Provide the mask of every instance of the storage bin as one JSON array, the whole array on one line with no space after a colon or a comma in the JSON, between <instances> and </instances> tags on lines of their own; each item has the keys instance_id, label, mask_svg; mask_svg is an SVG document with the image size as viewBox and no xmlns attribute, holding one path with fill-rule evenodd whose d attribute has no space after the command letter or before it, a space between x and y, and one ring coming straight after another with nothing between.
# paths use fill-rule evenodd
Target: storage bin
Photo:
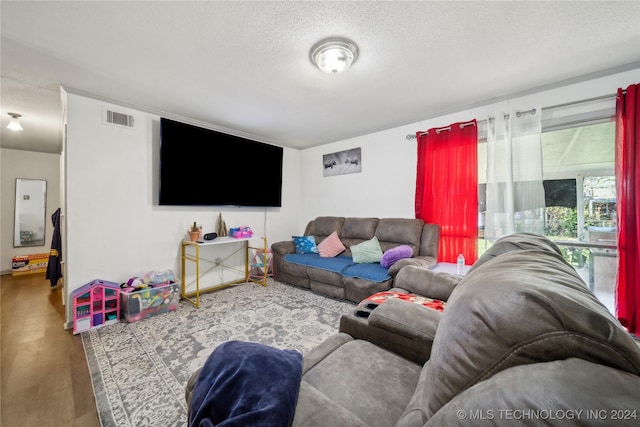
<instances>
[{"instance_id":1,"label":"storage bin","mask_svg":"<svg viewBox=\"0 0 640 427\"><path fill-rule=\"evenodd\" d=\"M178 302L180 298L180 282L174 282L164 285L156 286L138 291L127 293L121 291L121 313L128 323L135 322L139 320L167 312L176 310Z\"/></svg>"}]
</instances>

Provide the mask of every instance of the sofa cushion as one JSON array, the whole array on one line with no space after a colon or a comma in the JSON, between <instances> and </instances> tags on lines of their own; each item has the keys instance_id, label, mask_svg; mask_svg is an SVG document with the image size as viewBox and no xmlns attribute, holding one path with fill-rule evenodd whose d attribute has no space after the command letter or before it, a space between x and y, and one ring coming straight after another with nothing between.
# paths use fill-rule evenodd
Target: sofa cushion
<instances>
[{"instance_id":1,"label":"sofa cushion","mask_svg":"<svg viewBox=\"0 0 640 427\"><path fill-rule=\"evenodd\" d=\"M340 237L343 239L348 239L367 240L374 237L379 220L378 218L345 218Z\"/></svg>"},{"instance_id":2,"label":"sofa cushion","mask_svg":"<svg viewBox=\"0 0 640 427\"><path fill-rule=\"evenodd\" d=\"M384 282L391 278L388 273L387 269L383 267L378 263L355 263L344 268L340 274L345 277L365 279L374 282Z\"/></svg>"},{"instance_id":3,"label":"sofa cushion","mask_svg":"<svg viewBox=\"0 0 640 427\"><path fill-rule=\"evenodd\" d=\"M342 277L360 278L375 282L383 282L390 279L387 270L376 263L359 264L353 262L352 258L347 256L322 257L318 254L287 254L284 258L287 262L303 266L314 267L306 272L310 279L318 281L326 281L337 286L342 284ZM326 272L336 273L340 275L334 277L326 275Z\"/></svg>"},{"instance_id":4,"label":"sofa cushion","mask_svg":"<svg viewBox=\"0 0 640 427\"><path fill-rule=\"evenodd\" d=\"M314 235L319 240L327 236L336 231L339 236L341 232L345 218L344 217L324 216L322 217L318 217L308 223L304 233L306 235Z\"/></svg>"},{"instance_id":5,"label":"sofa cushion","mask_svg":"<svg viewBox=\"0 0 640 427\"><path fill-rule=\"evenodd\" d=\"M379 219L377 218L346 218L341 231L340 236L343 243L347 248L344 254L351 256L350 247L372 238L375 234Z\"/></svg>"},{"instance_id":6,"label":"sofa cushion","mask_svg":"<svg viewBox=\"0 0 640 427\"><path fill-rule=\"evenodd\" d=\"M431 268L437 264L437 260L435 257L427 256L412 256L414 257L400 259L393 264L389 268L389 273L391 276L395 276L405 267L410 266L414 266L427 269Z\"/></svg>"},{"instance_id":7,"label":"sofa cushion","mask_svg":"<svg viewBox=\"0 0 640 427\"><path fill-rule=\"evenodd\" d=\"M496 241L493 245L480 256L467 272L470 273L492 259L502 254L516 250L524 250L528 249L554 252L560 255L563 255L558 247L545 237L531 233L518 233L505 236Z\"/></svg>"},{"instance_id":8,"label":"sofa cushion","mask_svg":"<svg viewBox=\"0 0 640 427\"><path fill-rule=\"evenodd\" d=\"M453 290L461 280L461 276L440 271L439 272L411 265L407 265L398 272L394 281L394 287L403 289L403 290L443 301L447 301Z\"/></svg>"},{"instance_id":9,"label":"sofa cushion","mask_svg":"<svg viewBox=\"0 0 640 427\"><path fill-rule=\"evenodd\" d=\"M361 278L355 277L343 277L343 282L345 290L345 298L350 301L356 304L360 303L364 299L368 296L388 289L391 287L392 278L382 282L375 282ZM377 264L359 264L362 265L372 266Z\"/></svg>"},{"instance_id":10,"label":"sofa cushion","mask_svg":"<svg viewBox=\"0 0 640 427\"><path fill-rule=\"evenodd\" d=\"M353 261L357 263L375 263L380 262L383 255L378 239L375 236L369 240L365 241L361 243L350 247L352 255Z\"/></svg>"},{"instance_id":11,"label":"sofa cushion","mask_svg":"<svg viewBox=\"0 0 640 427\"><path fill-rule=\"evenodd\" d=\"M578 358L571 358L540 364L521 365L498 373L489 379L466 390L438 411L426 426L467 427L471 422L464 416L475 417L474 425L535 426L579 426L634 426L638 424L640 377L618 370L594 364ZM397 424L397 427L413 425L422 427L424 423L414 424ZM409 420L408 410L402 418ZM478 420L483 415L485 421Z\"/></svg>"},{"instance_id":12,"label":"sofa cushion","mask_svg":"<svg viewBox=\"0 0 640 427\"><path fill-rule=\"evenodd\" d=\"M317 245L319 253L321 257L334 257L338 255L343 252L346 248L342 243L336 231L333 231L330 235Z\"/></svg>"},{"instance_id":13,"label":"sofa cushion","mask_svg":"<svg viewBox=\"0 0 640 427\"><path fill-rule=\"evenodd\" d=\"M428 361L423 369L414 394L395 427L448 426L468 426L470 422L468 416L476 415L474 425L507 425L517 421L517 425L528 426L539 426L543 417L530 416L538 413L554 415L574 416L573 420L606 420L613 412L632 415L637 406L636 390L640 387L640 377L611 368L603 367L575 357L541 364L522 365L498 373L489 379L477 384L461 393L436 413L426 424L425 383L429 370ZM571 419L565 418L546 418L549 422L545 425L566 425ZM514 411L525 410L531 412L521 412L522 418L514 418ZM588 416L588 411L601 414ZM635 425L637 420L633 419L629 425ZM480 420L490 421L482 424ZM621 425L627 425L621 420Z\"/></svg>"},{"instance_id":14,"label":"sofa cushion","mask_svg":"<svg viewBox=\"0 0 640 427\"><path fill-rule=\"evenodd\" d=\"M421 305L422 306L430 308L439 312L445 311L444 310L446 303L441 300L427 297L410 293L403 290L401 292L399 288L392 288L392 290L379 292L371 295L364 299L359 305L375 304L379 305L389 300L396 299Z\"/></svg>"},{"instance_id":15,"label":"sofa cushion","mask_svg":"<svg viewBox=\"0 0 640 427\"><path fill-rule=\"evenodd\" d=\"M421 237L424 225L423 221L419 219L401 218L384 218L379 220L375 233L380 242L383 252L400 244L408 245L412 248L413 254L417 255L420 248Z\"/></svg>"},{"instance_id":16,"label":"sofa cushion","mask_svg":"<svg viewBox=\"0 0 640 427\"><path fill-rule=\"evenodd\" d=\"M420 374L419 379L413 394L401 416L394 426L397 427L421 427L427 422L427 411L426 404L427 400L425 396L425 386L427 374L428 373L427 362L423 367ZM449 424L441 424L445 426Z\"/></svg>"},{"instance_id":17,"label":"sofa cushion","mask_svg":"<svg viewBox=\"0 0 640 427\"><path fill-rule=\"evenodd\" d=\"M338 426L361 427L368 427L369 425L338 403L330 399L324 394L306 382L302 382L299 396L292 427L317 427Z\"/></svg>"},{"instance_id":18,"label":"sofa cushion","mask_svg":"<svg viewBox=\"0 0 640 427\"><path fill-rule=\"evenodd\" d=\"M318 249L316 245L315 238L312 234L309 236L292 236L292 238L295 248L297 254L318 254Z\"/></svg>"},{"instance_id":19,"label":"sofa cushion","mask_svg":"<svg viewBox=\"0 0 640 427\"><path fill-rule=\"evenodd\" d=\"M339 256L328 258L322 257L318 254L287 254L284 259L290 263L317 268L323 270L339 273L347 266L353 264L351 257L343 256Z\"/></svg>"},{"instance_id":20,"label":"sofa cushion","mask_svg":"<svg viewBox=\"0 0 640 427\"><path fill-rule=\"evenodd\" d=\"M411 247L407 245L400 245L387 250L384 253L380 260L380 263L383 267L388 268L392 266L396 262L401 259L405 258L409 258L413 256L413 251Z\"/></svg>"},{"instance_id":21,"label":"sofa cushion","mask_svg":"<svg viewBox=\"0 0 640 427\"><path fill-rule=\"evenodd\" d=\"M399 418L412 395L419 377L421 366L393 353L387 351L369 342L361 340L349 341L327 354L317 363L308 369L305 360L305 372L302 379L301 393L305 394L303 402L307 402L306 389L309 385L339 406L343 407L368 425L392 426ZM325 426L340 425L324 421ZM310 417L309 412L303 409L306 418ZM316 354L313 359L319 359Z\"/></svg>"},{"instance_id":22,"label":"sofa cushion","mask_svg":"<svg viewBox=\"0 0 640 427\"><path fill-rule=\"evenodd\" d=\"M369 317L369 325L387 330L412 339L428 339L433 340L441 315L439 311L427 307L420 304L416 304L409 300L405 300L397 298L392 298L374 309Z\"/></svg>"},{"instance_id":23,"label":"sofa cushion","mask_svg":"<svg viewBox=\"0 0 640 427\"><path fill-rule=\"evenodd\" d=\"M559 252L549 246L538 245L525 234L514 238L529 242L525 247L538 249L514 250L494 257L464 277L453 291L440 321L431 354L425 385L425 396L428 408L428 418L463 391L502 371L515 366L575 357L636 374L640 373L640 350L631 337L589 290L573 268L565 262Z\"/></svg>"},{"instance_id":24,"label":"sofa cushion","mask_svg":"<svg viewBox=\"0 0 640 427\"><path fill-rule=\"evenodd\" d=\"M414 256L426 256L434 258L437 258L439 249L440 231L440 225L438 224L425 223L423 227L420 242L419 251L417 254L414 250Z\"/></svg>"}]
</instances>

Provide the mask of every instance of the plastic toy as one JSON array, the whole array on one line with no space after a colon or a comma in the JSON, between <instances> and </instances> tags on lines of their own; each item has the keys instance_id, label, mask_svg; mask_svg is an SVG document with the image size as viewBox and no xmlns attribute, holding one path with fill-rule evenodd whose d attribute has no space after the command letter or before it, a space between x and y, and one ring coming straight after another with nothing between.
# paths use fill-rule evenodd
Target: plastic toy
<instances>
[{"instance_id":1,"label":"plastic toy","mask_svg":"<svg viewBox=\"0 0 640 427\"><path fill-rule=\"evenodd\" d=\"M237 238L253 237L253 232L250 227L240 226L242 227L231 228L229 233L232 237Z\"/></svg>"},{"instance_id":2,"label":"plastic toy","mask_svg":"<svg viewBox=\"0 0 640 427\"><path fill-rule=\"evenodd\" d=\"M95 280L80 287L72 292L74 321L73 326L73 333L75 334L89 330L96 327L118 322L120 317L120 286L116 283L103 280Z\"/></svg>"}]
</instances>

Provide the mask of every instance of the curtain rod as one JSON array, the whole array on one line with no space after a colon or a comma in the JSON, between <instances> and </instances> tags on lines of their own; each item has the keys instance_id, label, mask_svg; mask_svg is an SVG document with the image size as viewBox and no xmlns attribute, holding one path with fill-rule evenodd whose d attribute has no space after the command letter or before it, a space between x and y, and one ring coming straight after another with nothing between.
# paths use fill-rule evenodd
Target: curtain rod
<instances>
[{"instance_id":1,"label":"curtain rod","mask_svg":"<svg viewBox=\"0 0 640 427\"><path fill-rule=\"evenodd\" d=\"M584 103L602 100L617 97L617 90L615 94L604 95L590 98L579 101L559 104L554 105L547 107L543 107L542 109L546 110L569 106ZM416 139L416 134L407 134L406 139L410 141ZM520 117L520 114L531 112L535 115L535 109L522 112L517 112L517 117ZM487 120L477 120L477 124L486 123ZM450 130L450 127L440 128L443 130ZM419 134L423 135L428 133L428 131ZM508 114L504 116L507 118Z\"/></svg>"},{"instance_id":2,"label":"curtain rod","mask_svg":"<svg viewBox=\"0 0 640 427\"><path fill-rule=\"evenodd\" d=\"M451 130L451 126L445 126L447 127L438 128L434 131L438 134L445 131L449 131ZM461 123L459 126L461 129L468 126L475 125L475 122L471 121L472 122ZM417 136L414 134L415 135L408 134L406 139L410 139L410 136L412 136L414 140ZM423 135L428 134L429 130L424 132L420 132L420 135Z\"/></svg>"},{"instance_id":3,"label":"curtain rod","mask_svg":"<svg viewBox=\"0 0 640 427\"><path fill-rule=\"evenodd\" d=\"M536 114L536 110L534 107L533 109L525 111L517 111L516 113L516 117L520 118L522 114L524 114L531 113L529 114L534 115Z\"/></svg>"}]
</instances>

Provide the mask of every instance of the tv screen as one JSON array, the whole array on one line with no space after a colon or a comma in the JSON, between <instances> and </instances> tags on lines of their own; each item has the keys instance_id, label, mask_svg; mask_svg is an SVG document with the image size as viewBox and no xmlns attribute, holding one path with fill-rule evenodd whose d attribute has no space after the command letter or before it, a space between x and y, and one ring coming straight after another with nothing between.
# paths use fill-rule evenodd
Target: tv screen
<instances>
[{"instance_id":1,"label":"tv screen","mask_svg":"<svg viewBox=\"0 0 640 427\"><path fill-rule=\"evenodd\" d=\"M223 206L281 207L283 148L164 118L161 118L160 143L160 170L159 205L195 206Z\"/></svg>"}]
</instances>

